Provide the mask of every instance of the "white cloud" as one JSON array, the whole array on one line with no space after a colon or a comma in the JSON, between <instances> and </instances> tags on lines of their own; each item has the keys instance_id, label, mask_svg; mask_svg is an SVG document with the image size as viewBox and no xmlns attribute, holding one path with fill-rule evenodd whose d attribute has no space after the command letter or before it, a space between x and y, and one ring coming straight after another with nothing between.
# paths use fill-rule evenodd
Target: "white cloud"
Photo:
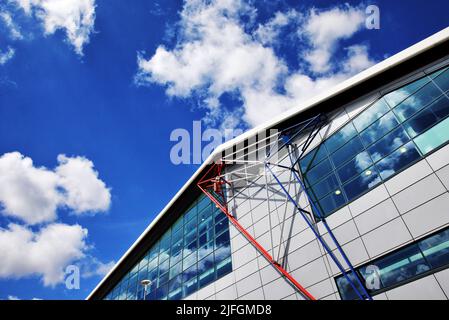
<instances>
[{"instance_id":1,"label":"white cloud","mask_svg":"<svg viewBox=\"0 0 449 320\"><path fill-rule=\"evenodd\" d=\"M74 48L75 52L81 56L83 53L83 47L89 42L90 36L94 29L95 15L95 0L12 0L23 9L26 14L36 16L43 24L45 34L49 35L54 33L60 29L65 32L67 39Z\"/></svg>"},{"instance_id":2,"label":"white cloud","mask_svg":"<svg viewBox=\"0 0 449 320\"><path fill-rule=\"evenodd\" d=\"M233 92L245 88L254 87L264 90L271 88L279 76L287 70L284 63L277 58L272 49L266 48L260 43L253 41L251 35L247 34L239 23L242 16L247 17L253 15L253 9L242 1L236 0L214 0L210 5L198 0L187 0L181 14L182 36L183 40L171 51L162 46L158 47L154 56L147 60L140 55L138 59L139 68L138 81L158 83L167 86L167 95L185 97L191 95L193 91L207 89L205 102L212 114L217 107L217 100L224 92Z\"/></svg>"},{"instance_id":3,"label":"white cloud","mask_svg":"<svg viewBox=\"0 0 449 320\"><path fill-rule=\"evenodd\" d=\"M59 178L58 183L65 191L66 189L64 202L69 208L73 209L76 214L81 214L85 212L103 212L108 210L110 205L111 199L110 191L102 180L98 179L98 172L93 169L94 163L84 157L79 157L69 158L64 155L58 155L59 166L54 171Z\"/></svg>"},{"instance_id":4,"label":"white cloud","mask_svg":"<svg viewBox=\"0 0 449 320\"><path fill-rule=\"evenodd\" d=\"M94 276L98 276L103 277L114 267L115 263L116 265L115 261L111 261L107 263L102 262L96 258L91 256L87 256L86 258L76 264L81 268L81 276L84 278L89 278Z\"/></svg>"},{"instance_id":5,"label":"white cloud","mask_svg":"<svg viewBox=\"0 0 449 320\"><path fill-rule=\"evenodd\" d=\"M16 300L20 300L17 296L9 295L8 294L7 300L11 300L15 301Z\"/></svg>"},{"instance_id":6,"label":"white cloud","mask_svg":"<svg viewBox=\"0 0 449 320\"><path fill-rule=\"evenodd\" d=\"M13 48L9 47L5 50L7 51L1 51L0 49L0 65L4 65L5 64L13 58L15 54L15 50Z\"/></svg>"},{"instance_id":7,"label":"white cloud","mask_svg":"<svg viewBox=\"0 0 449 320\"><path fill-rule=\"evenodd\" d=\"M298 23L301 18L301 14L295 10L291 9L285 13L279 11L275 13L274 17L264 24L260 24L254 33L255 38L260 42L265 45L272 45L276 43L280 32L282 28L287 26L292 23L294 24Z\"/></svg>"},{"instance_id":8,"label":"white cloud","mask_svg":"<svg viewBox=\"0 0 449 320\"><path fill-rule=\"evenodd\" d=\"M109 209L110 203L110 191L98 177L98 173L93 168L93 163L87 159L82 157L69 158L63 155L58 156L58 165L54 171L43 167L35 167L31 158L25 157L18 152L5 153L0 158L0 204L3 208L2 214L20 219L28 224L34 224L54 221L57 217L57 209L62 206L74 210L75 214L80 214L88 212L103 212Z\"/></svg>"},{"instance_id":9,"label":"white cloud","mask_svg":"<svg viewBox=\"0 0 449 320\"><path fill-rule=\"evenodd\" d=\"M0 228L0 273L0 277L14 279L29 276L41 276L44 286L53 286L63 281L65 268L69 264L79 259L83 258L88 247L85 241L87 236L87 230L78 225L69 225L57 223L48 225L37 232L34 232L29 228L15 224L10 224L6 229Z\"/></svg>"},{"instance_id":10,"label":"white cloud","mask_svg":"<svg viewBox=\"0 0 449 320\"><path fill-rule=\"evenodd\" d=\"M8 29L10 33L10 37L14 40L18 40L23 39L23 35L21 33L19 26L14 22L12 17L10 13L6 11L1 11L0 14L0 18Z\"/></svg>"},{"instance_id":11,"label":"white cloud","mask_svg":"<svg viewBox=\"0 0 449 320\"><path fill-rule=\"evenodd\" d=\"M320 11L312 9L303 27L299 32L306 36L312 47L310 51L306 54L305 59L310 65L312 71L318 73L327 72L331 70L330 60L340 40L347 39L354 35L357 31L361 30L364 24L365 18L364 10L362 8L352 7L348 5L342 7L338 7L324 11Z\"/></svg>"},{"instance_id":12,"label":"white cloud","mask_svg":"<svg viewBox=\"0 0 449 320\"><path fill-rule=\"evenodd\" d=\"M207 111L206 119L209 123L234 124L243 121L250 126L255 126L347 79L351 76L372 65L374 61L370 56L366 45L358 44L340 48L342 40L349 38L362 28L364 17L362 8L347 5L319 11L313 8L301 14L293 9L284 12L277 12L267 23L253 27L253 22L257 12L254 7L239 0L186 0L180 16L178 43L171 49L161 45L150 59L144 58L142 52L138 56L139 71L136 78L138 84L148 84L155 83L165 86L167 95L185 98L195 96L199 98ZM296 29L295 35L300 47L305 47L298 55L301 69L290 70L285 61L276 54L274 48L284 40L280 38L282 28L293 25ZM223 94L231 94L241 106L228 110L219 103ZM338 49L342 50L342 57L336 60L332 57Z\"/></svg>"}]
</instances>

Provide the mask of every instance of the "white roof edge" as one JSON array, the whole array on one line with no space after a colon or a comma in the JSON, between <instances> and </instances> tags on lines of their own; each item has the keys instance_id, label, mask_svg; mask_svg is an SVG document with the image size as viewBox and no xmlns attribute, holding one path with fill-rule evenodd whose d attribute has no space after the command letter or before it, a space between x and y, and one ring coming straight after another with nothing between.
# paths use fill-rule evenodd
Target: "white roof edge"
<instances>
[{"instance_id":1,"label":"white roof edge","mask_svg":"<svg viewBox=\"0 0 449 320\"><path fill-rule=\"evenodd\" d=\"M213 158L228 148L245 140L262 131L273 127L277 125L287 118L297 115L304 111L357 85L375 76L420 54L421 53L430 49L449 39L449 26L427 38L388 58L354 76L332 88L308 100L302 104L283 113L273 119L262 124L246 132L241 135L218 146L214 151L203 163L163 209L137 239L108 273L103 278L93 290L86 299L90 299L93 295L133 250L143 238L145 238L154 226L165 214L173 204L198 176L208 164L212 162Z\"/></svg>"}]
</instances>

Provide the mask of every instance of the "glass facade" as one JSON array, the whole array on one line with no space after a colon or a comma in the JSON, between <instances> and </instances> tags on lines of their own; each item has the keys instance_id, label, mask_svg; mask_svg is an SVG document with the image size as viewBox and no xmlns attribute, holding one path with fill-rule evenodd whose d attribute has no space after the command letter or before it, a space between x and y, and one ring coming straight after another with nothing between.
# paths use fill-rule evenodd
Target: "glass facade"
<instances>
[{"instance_id":1,"label":"glass facade","mask_svg":"<svg viewBox=\"0 0 449 320\"><path fill-rule=\"evenodd\" d=\"M367 265L357 268L356 271L365 281L365 283L370 284L366 289L373 295L415 279L421 276L448 266L449 264L449 229L446 229L431 236L404 247L399 250L371 262ZM336 278L336 283L342 299L347 300L357 299L358 297L344 276L340 276ZM355 274L350 274L353 279Z\"/></svg>"},{"instance_id":2,"label":"glass facade","mask_svg":"<svg viewBox=\"0 0 449 320\"><path fill-rule=\"evenodd\" d=\"M448 141L449 137L449 68L445 68L419 79L383 96L300 160L300 166L309 195L322 215L327 216L411 164Z\"/></svg>"},{"instance_id":3,"label":"glass facade","mask_svg":"<svg viewBox=\"0 0 449 320\"><path fill-rule=\"evenodd\" d=\"M147 290L145 300L177 300L185 297L232 271L232 267L229 228L229 220L206 196L202 195L193 204L171 227L134 267L130 270L105 298L109 300L144 300L144 288L140 283L143 279L152 281Z\"/></svg>"}]
</instances>

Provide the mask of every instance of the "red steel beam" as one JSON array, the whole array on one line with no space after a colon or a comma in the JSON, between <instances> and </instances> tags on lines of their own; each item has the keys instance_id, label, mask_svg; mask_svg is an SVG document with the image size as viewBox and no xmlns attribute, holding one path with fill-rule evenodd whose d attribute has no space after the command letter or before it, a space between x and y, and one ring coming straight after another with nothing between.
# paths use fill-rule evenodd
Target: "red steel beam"
<instances>
[{"instance_id":1,"label":"red steel beam","mask_svg":"<svg viewBox=\"0 0 449 320\"><path fill-rule=\"evenodd\" d=\"M259 244L255 238L242 226L228 210L227 206L225 202L224 194L222 195L218 194L223 198L224 205L219 202L215 197L202 186L202 183L209 182L215 178L211 178L206 180L200 180L197 185L200 189L228 218L231 222L246 238L272 265L274 267L286 278L301 292L301 294L310 300L316 300L316 298L303 287L299 282L295 280L293 276L288 272L276 261L272 257L267 250L265 250L263 246ZM221 170L224 164L217 164L217 176L221 175ZM203 176L203 179L211 172L213 168L216 164L214 164L210 170ZM221 182L221 184L225 184L226 182ZM206 186L209 187L210 185Z\"/></svg>"}]
</instances>

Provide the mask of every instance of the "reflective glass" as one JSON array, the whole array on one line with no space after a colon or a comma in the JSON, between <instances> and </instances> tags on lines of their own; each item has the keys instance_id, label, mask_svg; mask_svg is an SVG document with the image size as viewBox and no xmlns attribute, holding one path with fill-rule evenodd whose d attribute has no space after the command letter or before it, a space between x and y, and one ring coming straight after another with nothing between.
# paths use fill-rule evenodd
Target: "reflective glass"
<instances>
[{"instance_id":1,"label":"reflective glass","mask_svg":"<svg viewBox=\"0 0 449 320\"><path fill-rule=\"evenodd\" d=\"M428 128L438 121L438 117L434 114L430 108L426 108L415 115L404 123L404 127L405 127L408 133L412 138L418 135L423 132Z\"/></svg>"},{"instance_id":2,"label":"reflective glass","mask_svg":"<svg viewBox=\"0 0 449 320\"><path fill-rule=\"evenodd\" d=\"M410 140L410 139L404 129L401 126L396 129L384 137L378 142L374 144L367 149L370 155L374 162L378 161L389 154L394 150L398 148Z\"/></svg>"},{"instance_id":3,"label":"reflective glass","mask_svg":"<svg viewBox=\"0 0 449 320\"><path fill-rule=\"evenodd\" d=\"M351 283L343 276L338 277L336 280L337 286L342 299L345 300L354 300L359 299L358 295L352 287L351 284L355 285L359 292L363 292L362 289L358 283L354 274L354 273L351 272L347 274L351 281Z\"/></svg>"},{"instance_id":4,"label":"reflective glass","mask_svg":"<svg viewBox=\"0 0 449 320\"><path fill-rule=\"evenodd\" d=\"M380 182L379 176L376 170L372 167L365 171L353 180L347 183L343 186L345 193L349 201L350 201L363 193Z\"/></svg>"},{"instance_id":5,"label":"reflective glass","mask_svg":"<svg viewBox=\"0 0 449 320\"><path fill-rule=\"evenodd\" d=\"M374 123L362 132L361 132L360 136L365 146L368 146L377 141L393 129L399 124L396 118L392 112L389 112Z\"/></svg>"},{"instance_id":6,"label":"reflective glass","mask_svg":"<svg viewBox=\"0 0 449 320\"><path fill-rule=\"evenodd\" d=\"M407 85L388 94L384 96L384 98L392 108L394 107L404 100L416 91L421 88L426 84L430 82L430 78L424 77Z\"/></svg>"},{"instance_id":7,"label":"reflective glass","mask_svg":"<svg viewBox=\"0 0 449 320\"><path fill-rule=\"evenodd\" d=\"M347 161L363 150L364 148L361 141L359 137L357 137L359 136L355 137L346 144L331 155L331 158L335 166L335 167L339 167Z\"/></svg>"},{"instance_id":8,"label":"reflective glass","mask_svg":"<svg viewBox=\"0 0 449 320\"><path fill-rule=\"evenodd\" d=\"M434 78L435 83L444 91L448 91L449 89L449 69L444 70L446 71L440 73L437 77Z\"/></svg>"},{"instance_id":9,"label":"reflective glass","mask_svg":"<svg viewBox=\"0 0 449 320\"><path fill-rule=\"evenodd\" d=\"M342 183L346 182L348 180L361 172L372 165L372 161L368 153L365 151L360 153L354 158L342 167L337 170L338 175Z\"/></svg>"},{"instance_id":10,"label":"reflective glass","mask_svg":"<svg viewBox=\"0 0 449 320\"><path fill-rule=\"evenodd\" d=\"M449 229L445 230L435 235L421 241L420 240L418 244L420 248L426 259L432 268L438 268L445 265L449 264Z\"/></svg>"},{"instance_id":11,"label":"reflective glass","mask_svg":"<svg viewBox=\"0 0 449 320\"><path fill-rule=\"evenodd\" d=\"M440 98L431 105L430 108L435 115L440 119L443 119L449 115L449 99L445 96L443 96Z\"/></svg>"},{"instance_id":12,"label":"reflective glass","mask_svg":"<svg viewBox=\"0 0 449 320\"><path fill-rule=\"evenodd\" d=\"M345 200L343 194L340 189L338 192L336 191L330 194L326 197L320 200L319 203L319 207L320 213L316 213L320 219L320 214L326 217L330 212L341 206L345 203Z\"/></svg>"},{"instance_id":13,"label":"reflective glass","mask_svg":"<svg viewBox=\"0 0 449 320\"><path fill-rule=\"evenodd\" d=\"M383 257L370 262L356 270L363 278L367 288L372 294L376 294L380 290L388 290L402 284L407 281L411 281L431 272L435 272L443 267L449 266L449 229L445 229L434 234L424 239L419 240ZM346 300L358 298L347 280L341 275L335 279L342 298Z\"/></svg>"},{"instance_id":14,"label":"reflective glass","mask_svg":"<svg viewBox=\"0 0 449 320\"><path fill-rule=\"evenodd\" d=\"M337 132L335 133L325 141L325 144L329 152L331 153L333 152L342 146L348 141L356 135L356 131L353 124L352 123L348 123L347 125Z\"/></svg>"},{"instance_id":15,"label":"reflective glass","mask_svg":"<svg viewBox=\"0 0 449 320\"><path fill-rule=\"evenodd\" d=\"M414 139L415 143L423 155L427 154L441 145L445 143L449 140L449 118L447 118L441 122L433 127Z\"/></svg>"},{"instance_id":16,"label":"reflective glass","mask_svg":"<svg viewBox=\"0 0 449 320\"><path fill-rule=\"evenodd\" d=\"M442 94L440 90L433 83L429 83L413 95L407 99L395 108L393 110L398 117L401 123L423 108Z\"/></svg>"},{"instance_id":17,"label":"reflective glass","mask_svg":"<svg viewBox=\"0 0 449 320\"><path fill-rule=\"evenodd\" d=\"M332 171L332 167L329 160L326 159L318 165L306 173L305 176L309 184L312 185L314 184L326 176Z\"/></svg>"},{"instance_id":18,"label":"reflective glass","mask_svg":"<svg viewBox=\"0 0 449 320\"><path fill-rule=\"evenodd\" d=\"M335 175L331 173L331 175L324 179L320 182L315 185L311 188L311 192L314 196L315 199L320 199L329 193L334 191L338 189L339 185L339 183Z\"/></svg>"},{"instance_id":19,"label":"reflective glass","mask_svg":"<svg viewBox=\"0 0 449 320\"><path fill-rule=\"evenodd\" d=\"M322 145L309 152L301 161L301 169L303 172L308 170L316 165L321 161L327 156L327 152L324 146Z\"/></svg>"},{"instance_id":20,"label":"reflective glass","mask_svg":"<svg viewBox=\"0 0 449 320\"><path fill-rule=\"evenodd\" d=\"M227 217L220 211L212 206L212 202L204 196L200 196L193 206L189 208L185 214L181 216L153 247L149 249L147 253L123 278L112 292L105 297L120 299L143 299L143 292L139 282L144 279L150 279L152 283L148 290L147 299L180 299L198 290L198 283L205 285L228 273L232 270L232 265L230 249L229 224ZM217 237L214 236L217 230ZM200 212L197 207L201 207Z\"/></svg>"},{"instance_id":21,"label":"reflective glass","mask_svg":"<svg viewBox=\"0 0 449 320\"><path fill-rule=\"evenodd\" d=\"M355 126L359 132L363 131L363 130L390 110L389 106L385 103L384 99L380 99L354 119L353 122Z\"/></svg>"},{"instance_id":22,"label":"reflective glass","mask_svg":"<svg viewBox=\"0 0 449 320\"><path fill-rule=\"evenodd\" d=\"M395 173L421 157L413 142L409 142L409 143L401 147L397 150L377 163L376 166L382 179L386 179Z\"/></svg>"},{"instance_id":23,"label":"reflective glass","mask_svg":"<svg viewBox=\"0 0 449 320\"><path fill-rule=\"evenodd\" d=\"M389 287L409 279L429 270L430 268L423 256L417 245L411 245L397 252L380 259L374 261L369 265L375 266L379 273L381 287ZM366 271L367 267L364 267L359 270L366 280L367 275L372 273Z\"/></svg>"}]
</instances>

